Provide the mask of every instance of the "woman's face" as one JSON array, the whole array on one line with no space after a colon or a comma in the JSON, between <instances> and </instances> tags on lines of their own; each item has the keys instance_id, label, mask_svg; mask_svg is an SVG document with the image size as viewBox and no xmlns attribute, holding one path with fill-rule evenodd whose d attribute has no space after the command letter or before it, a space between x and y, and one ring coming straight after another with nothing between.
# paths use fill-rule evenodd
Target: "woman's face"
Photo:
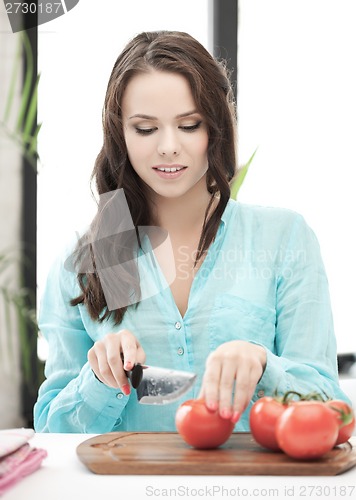
<instances>
[{"instance_id":1,"label":"woman's face","mask_svg":"<svg viewBox=\"0 0 356 500\"><path fill-rule=\"evenodd\" d=\"M206 181L206 175L208 168L207 150L208 146L208 136L207 127L201 114L197 111L190 87L186 79L180 74L154 70L150 72L137 75L131 79L123 95L122 104L124 135L130 161L134 169L141 179L159 196L167 198L174 198L183 196L188 193L206 196L207 192Z\"/></svg>"}]
</instances>

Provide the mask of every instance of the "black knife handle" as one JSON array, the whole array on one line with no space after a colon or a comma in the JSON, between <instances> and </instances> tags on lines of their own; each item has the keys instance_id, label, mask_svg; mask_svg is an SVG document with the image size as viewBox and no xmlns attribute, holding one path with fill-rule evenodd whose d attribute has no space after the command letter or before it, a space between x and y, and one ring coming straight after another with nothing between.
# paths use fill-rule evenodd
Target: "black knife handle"
<instances>
[{"instance_id":1,"label":"black knife handle","mask_svg":"<svg viewBox=\"0 0 356 500\"><path fill-rule=\"evenodd\" d=\"M126 375L129 379L131 382L132 387L135 389L139 386L142 380L143 374L143 368L141 364L137 362L133 368L132 370L124 370Z\"/></svg>"}]
</instances>

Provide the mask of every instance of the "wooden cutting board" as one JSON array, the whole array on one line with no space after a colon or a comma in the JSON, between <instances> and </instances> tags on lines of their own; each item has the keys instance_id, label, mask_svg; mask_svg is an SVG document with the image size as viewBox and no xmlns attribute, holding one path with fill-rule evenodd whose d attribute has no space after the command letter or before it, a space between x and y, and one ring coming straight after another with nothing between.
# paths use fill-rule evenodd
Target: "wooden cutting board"
<instances>
[{"instance_id":1,"label":"wooden cutting board","mask_svg":"<svg viewBox=\"0 0 356 500\"><path fill-rule=\"evenodd\" d=\"M89 439L81 443L76 449L78 457L90 471L99 474L134 475L285 475L292 476L301 475L326 476L340 474L356 465L356 450L348 442L338 446L317 460L303 461L293 459L281 452L274 452L263 449L255 442L250 433L234 433L225 444L219 448L211 450L198 450L187 445L177 433L158 433L114 432L100 435Z\"/></svg>"}]
</instances>

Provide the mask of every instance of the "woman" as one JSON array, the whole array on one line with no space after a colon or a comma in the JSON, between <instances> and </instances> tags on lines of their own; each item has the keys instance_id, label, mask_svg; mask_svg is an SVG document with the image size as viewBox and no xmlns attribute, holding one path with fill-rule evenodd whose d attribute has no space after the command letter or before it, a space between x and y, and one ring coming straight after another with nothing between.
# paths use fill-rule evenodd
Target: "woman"
<instances>
[{"instance_id":1,"label":"woman","mask_svg":"<svg viewBox=\"0 0 356 500\"><path fill-rule=\"evenodd\" d=\"M246 205L230 200L230 183L236 172L234 105L230 81L224 66L213 58L198 41L183 32L164 32L140 33L127 44L115 63L108 85L103 113L104 143L92 172L100 198L96 217L73 253L73 246L57 260L50 272L41 304L40 329L50 345L44 381L34 410L36 431L101 433L118 430L175 431L174 417L177 407L184 399L203 397L208 408L237 423L236 430L249 430L249 408L257 398L278 391L323 391L333 397L345 398L338 386L335 343L327 282L316 238L301 216L289 210ZM194 372L199 376L192 390L174 404L152 406L139 404L125 372L143 361L150 365Z\"/></svg>"}]
</instances>

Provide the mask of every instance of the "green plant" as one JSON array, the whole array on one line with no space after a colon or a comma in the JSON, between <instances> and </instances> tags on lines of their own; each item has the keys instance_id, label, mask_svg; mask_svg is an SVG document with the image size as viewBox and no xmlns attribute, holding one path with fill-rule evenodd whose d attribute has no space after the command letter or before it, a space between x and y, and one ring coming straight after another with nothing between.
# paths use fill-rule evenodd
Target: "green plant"
<instances>
[{"instance_id":1,"label":"green plant","mask_svg":"<svg viewBox=\"0 0 356 500\"><path fill-rule=\"evenodd\" d=\"M16 54L12 70L3 118L0 121L0 127L3 133L16 144L20 149L22 154L35 169L37 169L38 152L37 151L37 140L38 134L41 128L41 124L36 124L36 118L38 86L40 78L40 74L37 75L35 84L33 87L32 82L34 71L34 60L29 39L26 30L19 34ZM14 100L18 81L21 74L22 58L23 52L25 56L26 66L23 82L21 102L19 109L15 109Z\"/></svg>"},{"instance_id":2,"label":"green plant","mask_svg":"<svg viewBox=\"0 0 356 500\"><path fill-rule=\"evenodd\" d=\"M231 198L236 200L237 198L238 193L244 181L249 168L257 151L257 147L256 149L251 156L245 165L244 165L240 168L239 169L237 174L232 181L231 186Z\"/></svg>"},{"instance_id":3,"label":"green plant","mask_svg":"<svg viewBox=\"0 0 356 500\"><path fill-rule=\"evenodd\" d=\"M0 363L4 361L5 355L14 360L15 352L15 338L20 349L21 375L27 391L36 390L39 382L43 377L39 368L40 362L36 361L38 330L36 315L36 302L35 293L24 285L23 272L30 263L27 262L26 252L27 242L23 242L13 249L0 248L0 310L4 313L1 325L3 342L7 349L1 349L0 356ZM37 164L39 157L37 150L37 137L42 125L37 123L37 94L40 75L35 75L35 66L33 53L27 32L23 31L17 35L17 46L7 90L3 115L0 121L0 135L10 140L13 145L18 149L20 157L25 158L27 164L37 172ZM21 96L20 101L16 98L19 86L21 86Z\"/></svg>"},{"instance_id":4,"label":"green plant","mask_svg":"<svg viewBox=\"0 0 356 500\"><path fill-rule=\"evenodd\" d=\"M31 352L26 339L27 328L30 325L33 330L38 331L36 315L35 302L32 291L20 285L14 286L13 281L10 277L6 276L10 268L17 269L20 265L20 258L17 253L9 250L0 254L0 296L2 300L2 308L4 312L4 320L3 324L6 330L7 344L8 348L6 353L3 349L0 354L0 362L4 361L3 356L8 355L13 359L15 355L14 348L15 350L13 332L16 330L18 336L23 375L27 381L32 380L31 365L30 361L31 357ZM14 318L16 318L16 325L14 319Z\"/></svg>"}]
</instances>

